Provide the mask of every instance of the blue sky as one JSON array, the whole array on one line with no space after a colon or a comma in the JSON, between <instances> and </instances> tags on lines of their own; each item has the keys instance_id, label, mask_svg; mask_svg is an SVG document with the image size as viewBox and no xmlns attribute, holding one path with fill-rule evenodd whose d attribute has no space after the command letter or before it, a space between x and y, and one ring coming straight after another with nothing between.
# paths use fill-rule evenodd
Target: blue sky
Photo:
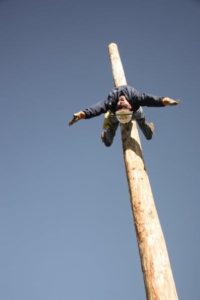
<instances>
[{"instance_id":1,"label":"blue sky","mask_svg":"<svg viewBox=\"0 0 200 300\"><path fill-rule=\"evenodd\" d=\"M162 228L165 236L179 298L199 300L200 264L199 210L200 162L199 122L200 26L200 0L147 0L103 1L30 0L0 0L0 127L1 161L0 176L1 180L0 199L0 266L0 298L4 300L14 300L93 299L97 300L146 299L126 180L119 131L111 148L105 148L101 142L100 137L103 116L80 122L71 127L67 127L67 122L75 112L105 98L113 85L107 47L110 42L117 42L128 83L141 91L181 99L181 104L176 107L144 109L147 119L155 122L156 132L152 141L146 141L141 134L143 151Z\"/></svg>"}]
</instances>

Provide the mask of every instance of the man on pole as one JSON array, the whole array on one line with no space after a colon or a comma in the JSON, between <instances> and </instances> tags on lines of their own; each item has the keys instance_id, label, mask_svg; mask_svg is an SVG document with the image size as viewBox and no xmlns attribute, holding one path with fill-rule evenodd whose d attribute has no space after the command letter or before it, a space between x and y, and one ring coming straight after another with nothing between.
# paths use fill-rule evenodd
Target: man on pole
<instances>
[{"instance_id":1,"label":"man on pole","mask_svg":"<svg viewBox=\"0 0 200 300\"><path fill-rule=\"evenodd\" d=\"M119 122L125 123L131 120L136 120L136 121L147 140L149 140L152 138L154 130L154 123L147 123L145 117L144 112L142 108L143 106L152 107L156 107L173 106L178 104L180 102L178 100L174 100L168 97L160 97L137 91L136 89L127 85L114 88L108 95L106 99L98 103L74 114L72 120L68 123L71 125L78 121L82 119L89 119L97 116L101 114L105 113L105 116L103 126L103 130L101 136L102 140L106 147L111 146L113 141Z\"/></svg>"}]
</instances>

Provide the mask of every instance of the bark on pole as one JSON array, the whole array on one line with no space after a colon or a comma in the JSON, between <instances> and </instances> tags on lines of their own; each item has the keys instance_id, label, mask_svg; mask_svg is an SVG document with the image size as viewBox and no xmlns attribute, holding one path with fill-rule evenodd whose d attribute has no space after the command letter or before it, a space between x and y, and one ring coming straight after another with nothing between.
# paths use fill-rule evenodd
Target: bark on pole
<instances>
[{"instance_id":1,"label":"bark on pole","mask_svg":"<svg viewBox=\"0 0 200 300\"><path fill-rule=\"evenodd\" d=\"M147 172L144 163L140 139L135 121L121 126L121 130L123 150L124 159L128 183L130 195L130 198L133 215L137 238L143 274L146 293L146 298L149 300L177 300L178 298L166 246L165 241L159 220ZM115 87L127 84L117 45L111 42L108 47Z\"/></svg>"}]
</instances>

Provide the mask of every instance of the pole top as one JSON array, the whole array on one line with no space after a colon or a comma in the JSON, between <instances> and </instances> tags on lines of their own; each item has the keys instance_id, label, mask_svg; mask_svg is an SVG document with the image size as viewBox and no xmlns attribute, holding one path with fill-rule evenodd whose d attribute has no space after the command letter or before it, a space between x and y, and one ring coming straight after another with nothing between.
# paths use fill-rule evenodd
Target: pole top
<instances>
[{"instance_id":1,"label":"pole top","mask_svg":"<svg viewBox=\"0 0 200 300\"><path fill-rule=\"evenodd\" d=\"M114 42L110 42L112 43L109 43L108 47L111 48L109 47L113 48L111 47L117 48L118 47L116 43Z\"/></svg>"}]
</instances>

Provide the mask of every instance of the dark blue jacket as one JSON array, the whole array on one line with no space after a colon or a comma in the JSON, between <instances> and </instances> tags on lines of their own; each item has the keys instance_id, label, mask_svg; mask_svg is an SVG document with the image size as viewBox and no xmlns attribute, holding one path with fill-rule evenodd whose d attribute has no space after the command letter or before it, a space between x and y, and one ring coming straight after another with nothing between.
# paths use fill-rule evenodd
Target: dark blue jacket
<instances>
[{"instance_id":1,"label":"dark blue jacket","mask_svg":"<svg viewBox=\"0 0 200 300\"><path fill-rule=\"evenodd\" d=\"M83 110L85 112L86 118L87 119L97 116L108 111L109 110L114 113L117 109L117 104L119 96L122 94L124 95L131 105L132 109L134 112L138 110L140 106L159 107L160 107L164 106L162 102L163 97L159 97L144 93L140 93L134 88L130 86L121 86L113 89L109 94L106 100L99 102L94 105Z\"/></svg>"}]
</instances>

